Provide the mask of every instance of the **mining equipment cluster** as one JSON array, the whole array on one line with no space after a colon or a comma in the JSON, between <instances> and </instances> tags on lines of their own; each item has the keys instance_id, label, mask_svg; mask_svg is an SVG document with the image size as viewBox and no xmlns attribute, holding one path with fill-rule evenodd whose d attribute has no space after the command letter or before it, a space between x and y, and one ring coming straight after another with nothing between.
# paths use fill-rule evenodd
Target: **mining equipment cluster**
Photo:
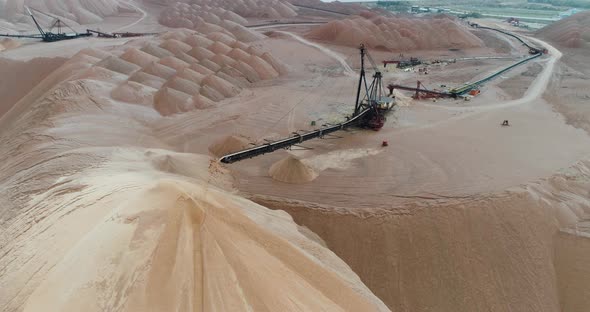
<instances>
[{"instance_id":1,"label":"mining equipment cluster","mask_svg":"<svg viewBox=\"0 0 590 312\"><path fill-rule=\"evenodd\" d=\"M467 83L462 86L448 90L427 89L421 81L417 81L416 87L397 84L389 84L388 87L391 96L395 89L414 92L413 99L456 98L462 97L467 100L474 96L480 95L480 89L481 85L516 67L521 65L548 53L548 50L545 48L534 46L528 43L518 36L509 32L499 29L481 26L474 23L469 23L470 26L475 28L496 31L514 38L523 44L529 51L530 56L526 57L523 59L484 78L472 83ZM387 60L382 62L386 65L392 63L397 63L399 66L399 61L391 61Z\"/></svg>"},{"instance_id":2,"label":"mining equipment cluster","mask_svg":"<svg viewBox=\"0 0 590 312\"><path fill-rule=\"evenodd\" d=\"M396 64L397 69L403 69L413 67L422 64L422 61L417 58L413 57L410 57L410 59L406 59L400 58L400 60L383 60L384 68L386 68L388 64Z\"/></svg>"},{"instance_id":3,"label":"mining equipment cluster","mask_svg":"<svg viewBox=\"0 0 590 312\"><path fill-rule=\"evenodd\" d=\"M120 32L108 33L102 32L97 30L87 29L87 33L94 34L95 34L100 38L123 38L136 37L147 36L158 35L158 33L146 33L124 32Z\"/></svg>"},{"instance_id":4,"label":"mining equipment cluster","mask_svg":"<svg viewBox=\"0 0 590 312\"><path fill-rule=\"evenodd\" d=\"M95 34L100 38L121 38L157 35L157 33L138 33L124 32L106 33L96 30L87 29L85 33L78 33L72 28L59 18L32 8L25 6L25 10L32 19L39 33L40 34L0 34L0 37L23 38L40 39L44 42L53 42L93 36ZM50 30L44 30L39 23L32 12L33 11L54 19L49 29ZM63 28L67 28L73 32L67 33L63 32ZM53 32L55 28L57 32Z\"/></svg>"},{"instance_id":5,"label":"mining equipment cluster","mask_svg":"<svg viewBox=\"0 0 590 312\"><path fill-rule=\"evenodd\" d=\"M364 45L360 45L361 63L360 73L354 109L352 115L348 117L346 121L333 125L326 125L316 130L301 133L296 132L290 137L271 142L226 155L220 158L220 162L225 163L231 163L269 153L281 149L288 149L301 143L316 138L322 138L334 132L353 127L358 127L365 128L377 131L382 128L386 120L386 114L394 108L396 104L394 98L385 96L382 81L382 73L376 66L374 61L366 49ZM369 60L374 71L371 82L368 81L365 66L365 58Z\"/></svg>"},{"instance_id":6,"label":"mining equipment cluster","mask_svg":"<svg viewBox=\"0 0 590 312\"><path fill-rule=\"evenodd\" d=\"M42 12L38 10L24 6L28 14L32 19L35 25L39 32L39 34L22 35L0 34L0 37L27 38L40 39L45 42L51 42L74 39L84 37L93 36L89 33L78 33L63 21L56 17ZM50 27L48 31L47 31L42 28L33 14L31 10L44 15L50 17L55 20ZM71 33L66 33L61 30L65 27L69 29L73 32ZM53 32L54 28L57 28L57 32Z\"/></svg>"}]
</instances>

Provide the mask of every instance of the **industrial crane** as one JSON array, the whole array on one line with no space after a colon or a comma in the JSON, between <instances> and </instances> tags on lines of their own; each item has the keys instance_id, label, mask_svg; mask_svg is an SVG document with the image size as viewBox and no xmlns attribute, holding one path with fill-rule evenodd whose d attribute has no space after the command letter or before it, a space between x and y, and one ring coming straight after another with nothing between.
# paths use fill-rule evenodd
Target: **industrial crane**
<instances>
[{"instance_id":1,"label":"industrial crane","mask_svg":"<svg viewBox=\"0 0 590 312\"><path fill-rule=\"evenodd\" d=\"M41 39L45 42L52 42L72 39L91 36L92 34L88 32L84 33L79 33L77 32L60 19L56 17L32 8L25 6L26 11L31 17L35 25L39 32L39 34L24 35L20 35L0 34L0 37L28 38ZM49 31L45 31L40 25L35 17L31 11L31 10L35 11L41 14L45 15L54 19ZM70 33L70 34L62 32L63 26L68 28L74 33ZM57 33L52 32L57 26Z\"/></svg>"},{"instance_id":2,"label":"industrial crane","mask_svg":"<svg viewBox=\"0 0 590 312\"><path fill-rule=\"evenodd\" d=\"M362 43L360 47L361 57L361 67L354 112L352 116L355 116L366 110L369 110L362 119L361 126L375 130L378 130L382 128L386 119L385 113L392 109L395 103L393 98L384 96L382 80L382 74L371 56ZM368 85L365 68L365 56L367 57L374 71L372 83ZM361 97L361 93L364 88L364 97Z\"/></svg>"},{"instance_id":3,"label":"industrial crane","mask_svg":"<svg viewBox=\"0 0 590 312\"><path fill-rule=\"evenodd\" d=\"M364 45L360 45L361 59L361 64L360 75L353 114L347 118L347 121L337 124L324 126L319 129L303 133L296 132L290 137L267 143L226 155L220 158L220 162L225 163L231 163L265 154L281 149L287 149L308 140L316 138L321 138L334 132L346 129L352 127L360 127L378 130L383 127L385 120L385 113L390 110L395 106L395 99L383 95L382 74L378 69ZM371 83L369 84L367 80L365 68L365 57L368 58L375 72Z\"/></svg>"}]
</instances>

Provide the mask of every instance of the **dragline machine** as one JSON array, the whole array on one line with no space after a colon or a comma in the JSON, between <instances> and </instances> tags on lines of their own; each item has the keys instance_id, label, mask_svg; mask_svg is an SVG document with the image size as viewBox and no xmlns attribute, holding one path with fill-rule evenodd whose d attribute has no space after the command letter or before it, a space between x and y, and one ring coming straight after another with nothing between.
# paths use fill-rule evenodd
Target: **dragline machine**
<instances>
[{"instance_id":1,"label":"dragline machine","mask_svg":"<svg viewBox=\"0 0 590 312\"><path fill-rule=\"evenodd\" d=\"M301 133L296 132L290 137L267 143L223 156L220 160L223 163L231 163L261 155L281 149L286 149L312 139L317 138L321 138L331 133L352 127L360 127L374 130L378 130L382 128L386 119L386 113L394 108L395 104L395 98L384 96L382 81L382 74L377 67L364 45L360 45L361 62L361 66L354 110L352 115L348 117L346 121L335 125L328 125L312 131ZM374 73L370 84L367 79L365 67L365 58L367 58L373 67Z\"/></svg>"},{"instance_id":2,"label":"dragline machine","mask_svg":"<svg viewBox=\"0 0 590 312\"><path fill-rule=\"evenodd\" d=\"M0 37L28 38L41 39L45 42L52 42L64 40L74 39L76 38L92 36L92 34L88 32L84 33L79 33L77 32L60 19L56 17L32 8L25 6L26 11L31 17L40 34L22 35L0 34ZM41 26L31 11L32 10L52 18L54 21L50 27L49 31L45 31ZM62 32L62 28L66 27L72 31L72 33L66 33ZM58 28L56 33L52 32L54 28Z\"/></svg>"}]
</instances>

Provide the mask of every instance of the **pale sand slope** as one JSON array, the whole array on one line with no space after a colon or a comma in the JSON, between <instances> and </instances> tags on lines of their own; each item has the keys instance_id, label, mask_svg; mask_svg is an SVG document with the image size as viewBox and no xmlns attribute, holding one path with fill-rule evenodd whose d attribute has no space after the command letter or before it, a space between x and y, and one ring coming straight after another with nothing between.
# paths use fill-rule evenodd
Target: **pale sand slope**
<instances>
[{"instance_id":1,"label":"pale sand slope","mask_svg":"<svg viewBox=\"0 0 590 312\"><path fill-rule=\"evenodd\" d=\"M564 47L573 48L586 48L590 47L590 12L581 12L554 23L542 29L537 32L538 35L547 39Z\"/></svg>"},{"instance_id":2,"label":"pale sand slope","mask_svg":"<svg viewBox=\"0 0 590 312\"><path fill-rule=\"evenodd\" d=\"M564 232L560 232L556 239L556 259L555 264L558 280L559 292L562 311L587 311L590 304L590 287L588 287L588 281L590 281L590 268L587 263L590 263L590 236L581 237Z\"/></svg>"},{"instance_id":3,"label":"pale sand slope","mask_svg":"<svg viewBox=\"0 0 590 312\"><path fill-rule=\"evenodd\" d=\"M0 102L0 117L6 112L21 98L34 88L37 84L65 62L66 58L37 58L27 62L20 61L16 61L0 58L0 77L10 77L10 79L3 78L0 84L0 95L2 95L2 99Z\"/></svg>"},{"instance_id":4,"label":"pale sand slope","mask_svg":"<svg viewBox=\"0 0 590 312\"><path fill-rule=\"evenodd\" d=\"M337 20L313 28L306 36L306 38L343 45L356 47L363 42L368 48L398 51L421 50L451 48L464 49L468 48L481 47L484 43L478 38L472 34L463 26L449 17L431 18L383 17L385 16L363 17L358 16L341 20Z\"/></svg>"},{"instance_id":5,"label":"pale sand slope","mask_svg":"<svg viewBox=\"0 0 590 312\"><path fill-rule=\"evenodd\" d=\"M194 4L190 5L186 3L178 3L169 7L161 12L159 22L163 25L175 28L184 28L197 30L206 33L214 31L224 28L236 38L242 41L249 42L255 41L263 38L266 36L242 26L248 24L247 20L233 12L219 7L210 7L205 5L201 6Z\"/></svg>"},{"instance_id":6,"label":"pale sand slope","mask_svg":"<svg viewBox=\"0 0 590 312\"><path fill-rule=\"evenodd\" d=\"M298 224L304 225L319 235L333 251L345 260L371 289L394 311L503 311L552 312L556 311L583 312L588 310L590 292L588 262L590 255L589 227L579 225L590 216L590 200L587 195L590 184L590 161L581 161L574 166L547 179L495 195L484 195L467 198L451 198L428 201L415 199L413 203L378 209L343 208L258 196L252 199L266 206L288 211ZM573 236L577 228L581 237Z\"/></svg>"},{"instance_id":7,"label":"pale sand slope","mask_svg":"<svg viewBox=\"0 0 590 312\"><path fill-rule=\"evenodd\" d=\"M77 55L45 79L0 120L0 202L0 311L7 311L302 311L386 311L384 304L369 291L347 265L322 245L304 236L290 216L283 212L272 211L228 192L231 182L227 174L206 156L176 152L182 149L182 141L171 147L170 137L190 137L190 133L179 133L174 116L163 118L150 100L148 87L137 86L135 98L146 101L134 104L113 99L112 92L141 67L98 50L88 50ZM164 77L176 70L155 66L154 73ZM148 51L154 54L167 50L154 45ZM131 58L138 63L151 57L144 56ZM200 115L204 119L212 119L204 110ZM139 96L146 91L146 99Z\"/></svg>"},{"instance_id":8,"label":"pale sand slope","mask_svg":"<svg viewBox=\"0 0 590 312\"><path fill-rule=\"evenodd\" d=\"M193 0L177 2L173 0L151 0L154 2L165 4L172 4L176 7L186 8L178 11L179 13L188 12L187 4L200 11L203 9L207 12L217 14L219 18L228 19L225 13L221 13L226 10L242 17L253 18L263 18L276 19L292 17L297 15L294 7L289 2L282 0ZM194 14L199 14L197 10Z\"/></svg>"}]
</instances>

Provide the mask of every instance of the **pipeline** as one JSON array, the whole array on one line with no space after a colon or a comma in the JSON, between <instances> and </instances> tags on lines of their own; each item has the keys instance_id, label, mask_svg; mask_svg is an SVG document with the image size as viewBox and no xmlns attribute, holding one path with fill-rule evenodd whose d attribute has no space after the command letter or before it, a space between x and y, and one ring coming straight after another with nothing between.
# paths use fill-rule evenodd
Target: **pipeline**
<instances>
[{"instance_id":1,"label":"pipeline","mask_svg":"<svg viewBox=\"0 0 590 312\"><path fill-rule=\"evenodd\" d=\"M318 25L327 24L327 22L315 21L303 21L299 22L275 22L260 24L244 26L247 28L253 28L251 29L270 27L286 26L299 25Z\"/></svg>"},{"instance_id":2,"label":"pipeline","mask_svg":"<svg viewBox=\"0 0 590 312\"><path fill-rule=\"evenodd\" d=\"M0 34L0 37L20 38L28 38L37 39L41 39L44 38L40 35L20 35L4 34Z\"/></svg>"},{"instance_id":3,"label":"pipeline","mask_svg":"<svg viewBox=\"0 0 590 312\"><path fill-rule=\"evenodd\" d=\"M292 4L294 7L310 9L320 11L331 13L348 16L353 15L353 14L341 12L325 9L310 6L302 5Z\"/></svg>"}]
</instances>

